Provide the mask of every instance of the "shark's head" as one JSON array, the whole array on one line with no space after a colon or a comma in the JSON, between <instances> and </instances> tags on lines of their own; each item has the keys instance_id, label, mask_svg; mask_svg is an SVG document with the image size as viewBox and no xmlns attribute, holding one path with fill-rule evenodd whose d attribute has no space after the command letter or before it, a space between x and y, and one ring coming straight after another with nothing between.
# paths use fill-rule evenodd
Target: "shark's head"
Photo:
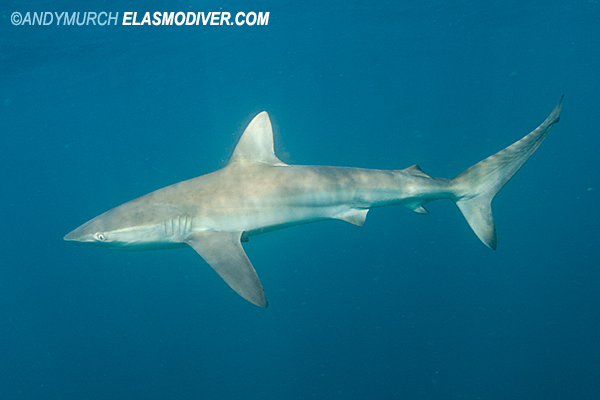
<instances>
[{"instance_id":1,"label":"shark's head","mask_svg":"<svg viewBox=\"0 0 600 400\"><path fill-rule=\"evenodd\" d=\"M118 250L144 250L156 248L165 248L174 247L180 237L179 233L191 227L191 219L188 223L187 218L181 218L173 206L148 203L141 198L124 204L100 215L77 228L64 236L64 240L78 244L97 245ZM183 226L177 225L174 230L174 222Z\"/></svg>"}]
</instances>

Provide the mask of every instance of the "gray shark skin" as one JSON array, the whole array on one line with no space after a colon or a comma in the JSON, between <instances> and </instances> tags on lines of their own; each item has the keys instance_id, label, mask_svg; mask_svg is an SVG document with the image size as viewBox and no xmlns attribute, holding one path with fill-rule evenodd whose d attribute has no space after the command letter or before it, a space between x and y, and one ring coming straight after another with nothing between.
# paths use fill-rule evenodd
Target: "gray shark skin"
<instances>
[{"instance_id":1,"label":"gray shark skin","mask_svg":"<svg viewBox=\"0 0 600 400\"><path fill-rule=\"evenodd\" d=\"M415 165L403 170L376 170L342 167L286 165L274 153L272 128L267 112L261 112L249 124L239 141L227 166L217 171L163 188L117 207L89 221L66 235L64 240L83 244L98 245L121 250L143 250L176 248L190 246L243 298L260 307L267 307L267 302L262 285L241 244L251 236L296 225L327 220L342 220L361 227L370 208L394 205L402 205L417 213L428 214L423 205L434 200L449 199L456 204L479 239L491 249L496 249L496 231L491 211L491 202L494 196L534 152L560 117L562 97L557 106L540 126L517 142L471 167L452 179L432 178Z\"/></svg>"}]
</instances>

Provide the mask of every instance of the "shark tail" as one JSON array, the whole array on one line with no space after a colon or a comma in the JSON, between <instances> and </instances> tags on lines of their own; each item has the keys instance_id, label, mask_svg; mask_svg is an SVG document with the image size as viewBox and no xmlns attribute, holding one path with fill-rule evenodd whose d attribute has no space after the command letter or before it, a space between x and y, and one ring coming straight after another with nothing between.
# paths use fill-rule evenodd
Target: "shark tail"
<instances>
[{"instance_id":1,"label":"shark tail","mask_svg":"<svg viewBox=\"0 0 600 400\"><path fill-rule=\"evenodd\" d=\"M495 250L497 245L496 231L491 210L491 200L512 177L541 144L555 123L559 122L564 94L555 108L549 116L540 126L517 142L495 154L474 165L457 176L451 182L454 195L453 199L474 232L485 245Z\"/></svg>"}]
</instances>

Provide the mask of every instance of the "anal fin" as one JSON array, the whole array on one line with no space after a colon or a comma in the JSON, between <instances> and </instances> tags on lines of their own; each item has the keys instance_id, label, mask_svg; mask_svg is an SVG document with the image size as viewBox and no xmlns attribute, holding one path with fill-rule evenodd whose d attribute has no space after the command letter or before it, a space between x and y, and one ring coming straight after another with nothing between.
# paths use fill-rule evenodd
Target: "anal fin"
<instances>
[{"instance_id":1,"label":"anal fin","mask_svg":"<svg viewBox=\"0 0 600 400\"><path fill-rule=\"evenodd\" d=\"M412 209L415 213L422 214L424 215L429 214L429 211L422 205Z\"/></svg>"}]
</instances>

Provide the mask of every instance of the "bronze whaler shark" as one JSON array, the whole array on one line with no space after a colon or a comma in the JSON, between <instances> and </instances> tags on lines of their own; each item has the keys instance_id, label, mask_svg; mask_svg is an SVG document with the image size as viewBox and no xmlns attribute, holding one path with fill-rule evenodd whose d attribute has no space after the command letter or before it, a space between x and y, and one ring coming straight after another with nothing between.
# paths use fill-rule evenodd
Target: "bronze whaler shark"
<instances>
[{"instance_id":1,"label":"bronze whaler shark","mask_svg":"<svg viewBox=\"0 0 600 400\"><path fill-rule=\"evenodd\" d=\"M274 154L272 127L267 112L262 112L253 119L243 133L227 166L217 171L163 188L126 203L100 215L67 234L64 240L124 250L166 249L190 246L243 298L260 307L267 307L267 302L262 285L241 244L251 236L297 225L327 220L340 220L362 226L371 208L395 205L402 205L417 213L427 214L424 204L439 199L450 199L456 204L479 239L490 248L496 249L496 232L491 211L491 201L496 194L535 151L560 117L562 98L555 109L539 127L512 145L476 164L452 179L432 178L415 165L402 170L376 170L344 167L287 165Z\"/></svg>"}]
</instances>

